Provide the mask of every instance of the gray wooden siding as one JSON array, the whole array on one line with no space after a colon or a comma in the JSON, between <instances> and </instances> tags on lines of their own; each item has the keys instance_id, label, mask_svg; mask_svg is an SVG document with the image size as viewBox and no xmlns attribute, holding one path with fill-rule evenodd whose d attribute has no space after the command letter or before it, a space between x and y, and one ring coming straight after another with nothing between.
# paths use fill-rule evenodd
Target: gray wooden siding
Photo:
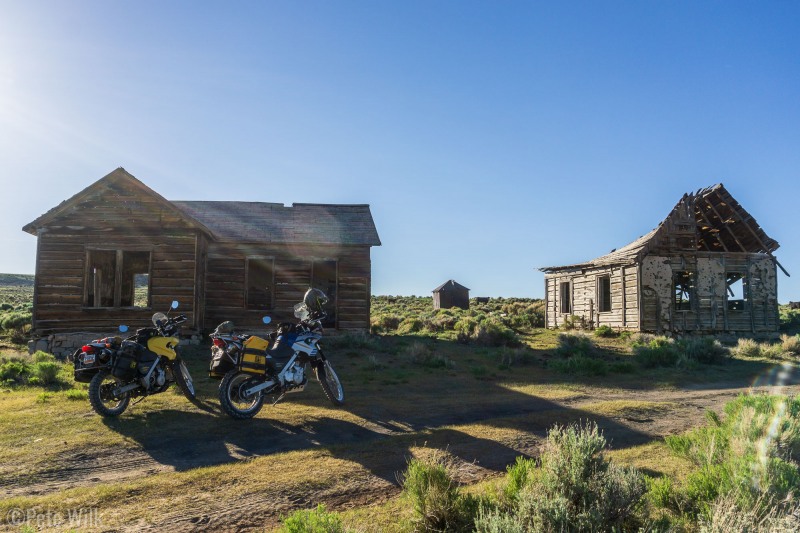
<instances>
[{"instance_id":1,"label":"gray wooden siding","mask_svg":"<svg viewBox=\"0 0 800 533\"><path fill-rule=\"evenodd\" d=\"M546 274L547 327L560 327L570 315L582 317L585 323L594 327L605 325L618 329L637 330L639 325L638 302L638 269L634 266L597 268L585 272ZM598 312L598 279L602 276L609 276L611 285L611 310L607 312ZM571 313L561 313L561 283L570 282Z\"/></svg>"}]
</instances>

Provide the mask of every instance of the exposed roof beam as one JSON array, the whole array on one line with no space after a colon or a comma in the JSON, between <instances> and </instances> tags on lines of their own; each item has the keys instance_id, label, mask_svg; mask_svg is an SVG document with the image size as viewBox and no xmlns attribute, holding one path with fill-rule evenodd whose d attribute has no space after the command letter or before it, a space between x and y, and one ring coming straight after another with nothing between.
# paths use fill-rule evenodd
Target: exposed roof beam
<instances>
[{"instance_id":1,"label":"exposed roof beam","mask_svg":"<svg viewBox=\"0 0 800 533\"><path fill-rule=\"evenodd\" d=\"M719 237L718 233L714 233L710 231L707 233L712 233L717 241L723 248L725 252L729 252L728 248L722 241ZM700 213L705 221L710 226L708 227L715 228L711 222L708 218L703 210L699 208L695 210Z\"/></svg>"},{"instance_id":2,"label":"exposed roof beam","mask_svg":"<svg viewBox=\"0 0 800 533\"><path fill-rule=\"evenodd\" d=\"M742 252L747 252L746 248L741 243L736 235L731 229L729 225L725 223L723 218L714 206L710 201L707 196L704 196L703 199L716 215L720 219L720 223L724 225L725 228L728 232L733 238L736 242L740 248Z\"/></svg>"},{"instance_id":3,"label":"exposed roof beam","mask_svg":"<svg viewBox=\"0 0 800 533\"><path fill-rule=\"evenodd\" d=\"M752 235L761 246L764 252L771 255L770 248L764 243L750 224L746 222L736 209L729 205L730 210L737 219L749 230ZM725 202L725 199L720 196L717 190L713 192L719 198L721 202ZM752 217L749 218L752 220Z\"/></svg>"}]
</instances>

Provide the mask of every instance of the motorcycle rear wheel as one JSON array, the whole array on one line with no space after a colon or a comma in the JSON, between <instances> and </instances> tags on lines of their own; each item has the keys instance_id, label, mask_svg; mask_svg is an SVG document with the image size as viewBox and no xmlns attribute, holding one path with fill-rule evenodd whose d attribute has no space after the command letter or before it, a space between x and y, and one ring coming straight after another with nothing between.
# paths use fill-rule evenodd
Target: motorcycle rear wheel
<instances>
[{"instance_id":1,"label":"motorcycle rear wheel","mask_svg":"<svg viewBox=\"0 0 800 533\"><path fill-rule=\"evenodd\" d=\"M196 398L196 393L191 376L184 361L179 359L172 363L172 372L178 387L190 402L194 402Z\"/></svg>"},{"instance_id":2,"label":"motorcycle rear wheel","mask_svg":"<svg viewBox=\"0 0 800 533\"><path fill-rule=\"evenodd\" d=\"M334 406L340 406L344 404L344 394L343 387L337 375L329 361L325 360L315 368L317 378L322 388L324 393Z\"/></svg>"},{"instance_id":3,"label":"motorcycle rear wheel","mask_svg":"<svg viewBox=\"0 0 800 533\"><path fill-rule=\"evenodd\" d=\"M129 404L130 400L130 392L125 392L117 397L112 394L113 389L123 384L122 380L110 374L109 370L101 370L91 379L88 390L88 395L90 403L94 411L98 414L105 417L113 417L118 416L124 412Z\"/></svg>"},{"instance_id":4,"label":"motorcycle rear wheel","mask_svg":"<svg viewBox=\"0 0 800 533\"><path fill-rule=\"evenodd\" d=\"M257 414L263 406L264 396L259 392L248 396L244 394L245 389L258 383L258 381L249 374L234 369L225 374L221 382L218 390L220 403L224 411L233 418L238 419L246 419L251 418Z\"/></svg>"}]
</instances>

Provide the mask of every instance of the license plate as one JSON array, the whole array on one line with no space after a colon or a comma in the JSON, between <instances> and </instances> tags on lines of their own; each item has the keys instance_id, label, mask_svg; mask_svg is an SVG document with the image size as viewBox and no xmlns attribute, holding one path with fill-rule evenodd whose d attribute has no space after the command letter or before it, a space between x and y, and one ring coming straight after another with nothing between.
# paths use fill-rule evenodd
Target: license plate
<instances>
[{"instance_id":1,"label":"license plate","mask_svg":"<svg viewBox=\"0 0 800 533\"><path fill-rule=\"evenodd\" d=\"M96 357L97 356L93 353L89 354L90 353L85 353L83 357L83 361L84 365L94 364Z\"/></svg>"}]
</instances>

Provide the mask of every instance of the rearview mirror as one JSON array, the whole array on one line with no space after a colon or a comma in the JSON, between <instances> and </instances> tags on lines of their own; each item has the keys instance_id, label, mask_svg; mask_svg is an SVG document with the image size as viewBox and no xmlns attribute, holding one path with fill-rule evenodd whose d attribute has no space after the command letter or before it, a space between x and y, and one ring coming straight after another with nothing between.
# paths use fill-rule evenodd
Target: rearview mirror
<instances>
[{"instance_id":1,"label":"rearview mirror","mask_svg":"<svg viewBox=\"0 0 800 533\"><path fill-rule=\"evenodd\" d=\"M271 322L271 318L268 316L264 316L262 319L263 323L265 324L269 324Z\"/></svg>"},{"instance_id":2,"label":"rearview mirror","mask_svg":"<svg viewBox=\"0 0 800 533\"><path fill-rule=\"evenodd\" d=\"M118 329L119 329L120 332L124 333L128 331L129 329L130 328L126 325L120 325Z\"/></svg>"},{"instance_id":3,"label":"rearview mirror","mask_svg":"<svg viewBox=\"0 0 800 533\"><path fill-rule=\"evenodd\" d=\"M177 309L179 307L179 303L177 300L173 300L171 304L171 308L173 309Z\"/></svg>"}]
</instances>

